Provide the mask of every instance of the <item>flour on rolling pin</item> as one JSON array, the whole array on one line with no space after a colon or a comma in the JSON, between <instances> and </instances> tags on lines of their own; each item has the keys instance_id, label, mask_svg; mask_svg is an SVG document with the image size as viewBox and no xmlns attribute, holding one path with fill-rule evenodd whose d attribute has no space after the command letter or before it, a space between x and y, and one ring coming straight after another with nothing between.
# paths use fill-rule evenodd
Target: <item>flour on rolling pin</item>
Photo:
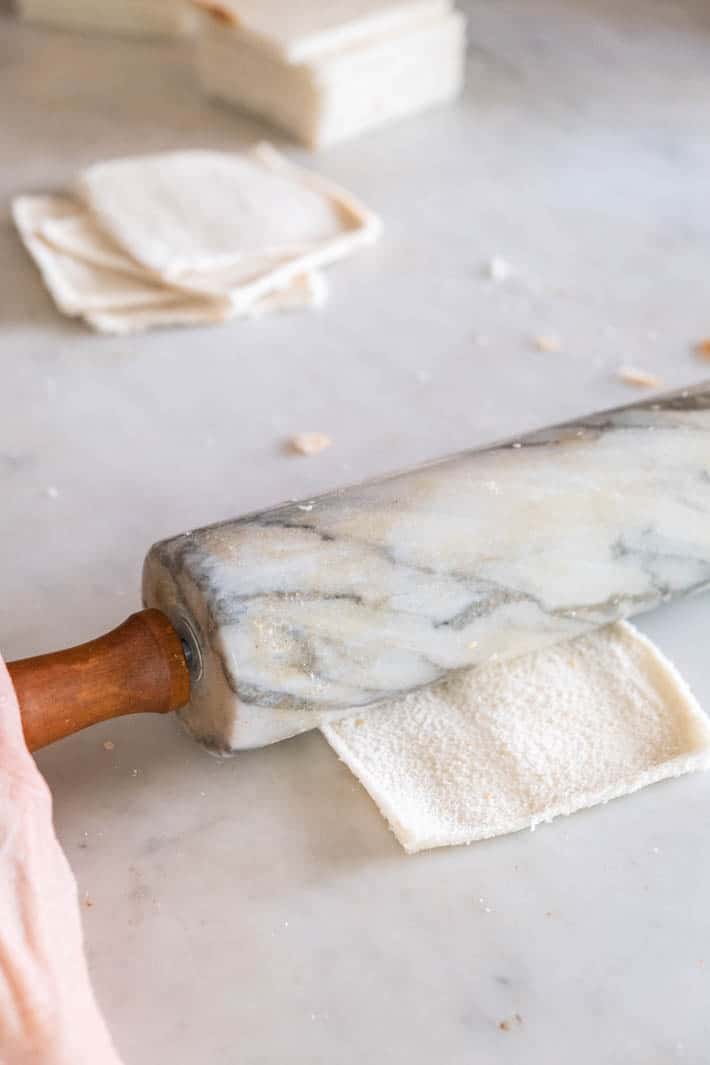
<instances>
[{"instance_id":1,"label":"flour on rolling pin","mask_svg":"<svg viewBox=\"0 0 710 1065\"><path fill-rule=\"evenodd\" d=\"M166 612L192 649L192 696L182 718L195 736L220 753L272 742L347 715L354 707L397 697L458 670L528 653L650 608L664 600L707 587L710 582L710 387L702 387L594 416L317 498L307 509L294 503L166 540L150 549L144 572L144 602Z\"/></svg>"}]
</instances>

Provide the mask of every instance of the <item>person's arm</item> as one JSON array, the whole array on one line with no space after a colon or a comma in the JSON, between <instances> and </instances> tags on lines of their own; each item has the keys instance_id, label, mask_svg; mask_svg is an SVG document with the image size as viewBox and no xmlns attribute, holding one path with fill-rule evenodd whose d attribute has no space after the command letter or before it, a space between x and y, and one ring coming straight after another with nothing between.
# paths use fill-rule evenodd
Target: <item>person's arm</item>
<instances>
[{"instance_id":1,"label":"person's arm","mask_svg":"<svg viewBox=\"0 0 710 1065\"><path fill-rule=\"evenodd\" d=\"M84 955L76 883L53 830L51 795L24 743L17 702L5 665L0 657L0 1064L5 1065L121 1065L94 998Z\"/></svg>"}]
</instances>

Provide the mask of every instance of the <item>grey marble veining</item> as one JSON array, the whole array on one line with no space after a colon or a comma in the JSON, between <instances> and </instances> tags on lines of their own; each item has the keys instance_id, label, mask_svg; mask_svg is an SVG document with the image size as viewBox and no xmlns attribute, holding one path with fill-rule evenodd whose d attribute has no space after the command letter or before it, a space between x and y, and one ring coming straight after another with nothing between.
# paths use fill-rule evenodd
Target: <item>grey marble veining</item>
<instances>
[{"instance_id":1,"label":"grey marble veining","mask_svg":"<svg viewBox=\"0 0 710 1065\"><path fill-rule=\"evenodd\" d=\"M181 535L153 546L144 566L145 604L163 609L199 648L190 706L182 714L192 732L214 749L226 751L268 743L316 726L328 716L403 694L461 668L475 667L493 657L515 656L651 608L676 596L701 590L710 584L710 386L705 386L592 416L428 464L420 468Z\"/></svg>"},{"instance_id":2,"label":"grey marble veining","mask_svg":"<svg viewBox=\"0 0 710 1065\"><path fill-rule=\"evenodd\" d=\"M375 254L343 263L332 274L331 302L321 313L102 340L58 316L10 226L0 227L2 378L0 397L0 650L9 660L92 638L140 607L138 572L149 543L181 531L426 459L636 398L615 375L620 362L640 366L676 388L709 375L690 347L708 332L710 117L710 14L706 0L497 0L465 0L473 31L466 89L460 104L312 158L294 156L361 194L386 220ZM410 858L404 855L371 800L316 731L226 760L210 758L170 717L141 715L104 723L40 752L38 761L52 791L56 828L78 880L86 942L96 994L126 1065L707 1065L710 1040L710 774L695 774L526 833ZM197 95L181 48L31 29L0 21L0 100L10 102L0 123L1 197L65 187L77 169L102 158L198 145L226 151L265 136L267 130ZM637 623L676 664L705 708L710 707L707 635L710 599L707 593L645 613ZM283 438L303 429L329 432L335 445L314 459L285 458ZM510 280L492 285L483 268L494 253L511 263ZM559 353L538 353L530 339L547 330L561 337Z\"/></svg>"}]
</instances>

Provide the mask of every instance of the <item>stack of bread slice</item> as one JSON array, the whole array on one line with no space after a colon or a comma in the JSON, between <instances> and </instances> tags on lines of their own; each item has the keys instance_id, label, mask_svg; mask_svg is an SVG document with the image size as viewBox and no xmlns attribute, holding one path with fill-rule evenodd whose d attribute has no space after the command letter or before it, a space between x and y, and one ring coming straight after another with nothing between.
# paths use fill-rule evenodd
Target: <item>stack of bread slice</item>
<instances>
[{"instance_id":1,"label":"stack of bread slice","mask_svg":"<svg viewBox=\"0 0 710 1065\"><path fill-rule=\"evenodd\" d=\"M70 29L152 36L176 36L189 32L194 20L194 14L186 0L17 0L18 13L26 20Z\"/></svg>"},{"instance_id":2,"label":"stack of bread slice","mask_svg":"<svg viewBox=\"0 0 710 1065\"><path fill-rule=\"evenodd\" d=\"M13 203L13 215L21 237L39 269L57 307L67 315L80 316L97 331L113 333L135 332L152 326L209 323L281 309L322 303L326 292L321 268L378 237L380 220L345 191L311 172L293 165L271 147L263 143L241 154L196 150L114 160L93 165L79 175L68 195L19 196Z\"/></svg>"},{"instance_id":3,"label":"stack of bread slice","mask_svg":"<svg viewBox=\"0 0 710 1065\"><path fill-rule=\"evenodd\" d=\"M308 0L295 4L287 0L196 0L200 16L195 33L198 75L205 92L270 121L311 148L334 143L456 97L462 85L465 49L465 19L447 0L341 0L329 4Z\"/></svg>"}]
</instances>

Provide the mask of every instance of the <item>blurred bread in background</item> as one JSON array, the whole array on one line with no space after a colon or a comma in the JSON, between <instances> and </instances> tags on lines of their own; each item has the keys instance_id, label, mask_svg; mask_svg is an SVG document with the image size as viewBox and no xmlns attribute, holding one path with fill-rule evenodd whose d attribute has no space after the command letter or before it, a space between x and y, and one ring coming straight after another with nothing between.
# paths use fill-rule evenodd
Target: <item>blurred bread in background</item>
<instances>
[{"instance_id":1,"label":"blurred bread in background","mask_svg":"<svg viewBox=\"0 0 710 1065\"><path fill-rule=\"evenodd\" d=\"M186 0L16 0L16 8L19 16L28 21L72 29L118 33L141 36L179 36L189 33L194 23L194 12Z\"/></svg>"},{"instance_id":2,"label":"blurred bread in background","mask_svg":"<svg viewBox=\"0 0 710 1065\"><path fill-rule=\"evenodd\" d=\"M388 3L381 0L345 0L333 5L312 0L197 0L196 57L198 75L204 92L269 121L312 149L344 140L369 129L455 98L462 86L465 49L465 19L448 0L403 0Z\"/></svg>"}]
</instances>

